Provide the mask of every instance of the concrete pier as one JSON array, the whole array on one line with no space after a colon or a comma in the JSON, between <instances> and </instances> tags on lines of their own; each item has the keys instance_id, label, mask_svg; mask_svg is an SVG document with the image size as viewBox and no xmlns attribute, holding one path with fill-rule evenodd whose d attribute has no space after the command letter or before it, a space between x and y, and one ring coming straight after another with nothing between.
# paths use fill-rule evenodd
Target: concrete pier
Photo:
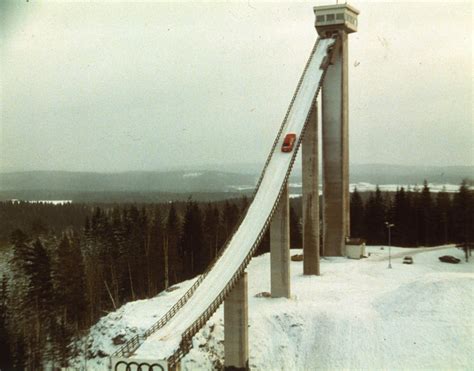
<instances>
[{"instance_id":1,"label":"concrete pier","mask_svg":"<svg viewBox=\"0 0 474 371\"><path fill-rule=\"evenodd\" d=\"M318 118L317 101L310 115L304 135L302 143L302 171L303 209L303 251L304 255L303 266L303 275L320 275L320 245L319 241L320 237L319 226L319 185L318 162Z\"/></svg>"},{"instance_id":2,"label":"concrete pier","mask_svg":"<svg viewBox=\"0 0 474 371\"><path fill-rule=\"evenodd\" d=\"M291 294L290 287L290 241L289 218L289 204L288 185L285 184L280 200L272 219L270 227L270 242L271 264L271 293L272 297L284 297L289 298Z\"/></svg>"},{"instance_id":3,"label":"concrete pier","mask_svg":"<svg viewBox=\"0 0 474 371\"><path fill-rule=\"evenodd\" d=\"M350 235L349 226L349 185L348 110L348 65L347 32L339 31L339 41L336 45L332 62L327 71L322 92L322 128L323 182L323 240L325 256L343 256L345 252L345 237Z\"/></svg>"},{"instance_id":4,"label":"concrete pier","mask_svg":"<svg viewBox=\"0 0 474 371\"><path fill-rule=\"evenodd\" d=\"M248 292L247 273L244 273L224 302L224 344L225 352L224 369L228 371L235 370L249 370L248 359L249 361L248 342Z\"/></svg>"}]
</instances>

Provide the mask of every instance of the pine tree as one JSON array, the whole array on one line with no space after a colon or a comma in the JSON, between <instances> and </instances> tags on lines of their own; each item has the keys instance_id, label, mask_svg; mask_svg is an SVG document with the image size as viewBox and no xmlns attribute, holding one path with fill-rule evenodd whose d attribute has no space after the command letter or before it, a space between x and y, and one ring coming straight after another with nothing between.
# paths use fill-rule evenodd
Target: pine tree
<instances>
[{"instance_id":1,"label":"pine tree","mask_svg":"<svg viewBox=\"0 0 474 371\"><path fill-rule=\"evenodd\" d=\"M144 237L142 233L140 212L136 206L137 205L132 205L126 210L124 218L126 241L124 248L122 259L121 269L123 273L124 285L126 294L125 301L131 300L133 301L141 297L140 290L144 288L145 282L141 280L143 267L140 263L142 258L144 242Z\"/></svg>"},{"instance_id":2,"label":"pine tree","mask_svg":"<svg viewBox=\"0 0 474 371\"><path fill-rule=\"evenodd\" d=\"M245 195L244 195L241 200L240 215L241 215L246 212L250 204L250 202L247 196Z\"/></svg>"},{"instance_id":3,"label":"pine tree","mask_svg":"<svg viewBox=\"0 0 474 371\"><path fill-rule=\"evenodd\" d=\"M126 287L124 283L126 281L123 268L125 259L123 256L127 250L126 243L127 245L127 237L124 228L123 217L122 212L119 208L115 207L112 211L108 235L109 243L111 247L110 252L109 274L110 288L109 290L116 306L120 306L124 299L125 295Z\"/></svg>"},{"instance_id":4,"label":"pine tree","mask_svg":"<svg viewBox=\"0 0 474 371\"><path fill-rule=\"evenodd\" d=\"M30 233L28 234L34 238L36 238L42 236L46 236L48 233L48 228L46 224L43 220L39 218L35 218L31 223Z\"/></svg>"},{"instance_id":5,"label":"pine tree","mask_svg":"<svg viewBox=\"0 0 474 371\"><path fill-rule=\"evenodd\" d=\"M85 222L84 237L81 243L81 250L84 256L84 262L86 281L86 286L87 300L89 304L89 322L92 323L99 317L102 311L112 307L105 283L107 282L105 269L108 268L105 263L108 255L108 251L106 234L107 226L107 220L105 214L100 207L96 207L91 218Z\"/></svg>"},{"instance_id":6,"label":"pine tree","mask_svg":"<svg viewBox=\"0 0 474 371\"><path fill-rule=\"evenodd\" d=\"M447 244L450 238L452 226L451 228L450 223L452 216L451 215L451 200L449 195L446 191L446 187L443 187L442 191L438 192L436 199L435 214L435 218L436 244Z\"/></svg>"},{"instance_id":7,"label":"pine tree","mask_svg":"<svg viewBox=\"0 0 474 371\"><path fill-rule=\"evenodd\" d=\"M222 219L224 230L225 239L229 238L233 233L237 223L239 219L240 212L238 208L235 203L232 203L228 201L225 201Z\"/></svg>"},{"instance_id":8,"label":"pine tree","mask_svg":"<svg viewBox=\"0 0 474 371\"><path fill-rule=\"evenodd\" d=\"M11 284L9 288L9 321L10 339L13 344L11 347L14 360L15 367L19 369L23 369L31 365L32 352L30 346L26 343L31 343L29 340L33 332L32 318L35 313L27 301L30 282L26 270L32 258L32 251L29 238L22 230L18 229L11 233L10 239L13 250L13 258L10 267L12 275Z\"/></svg>"},{"instance_id":9,"label":"pine tree","mask_svg":"<svg viewBox=\"0 0 474 371\"><path fill-rule=\"evenodd\" d=\"M364 205L361 197L359 192L355 187L353 193L351 194L350 205L350 225L351 237L360 238L364 236Z\"/></svg>"},{"instance_id":10,"label":"pine tree","mask_svg":"<svg viewBox=\"0 0 474 371\"><path fill-rule=\"evenodd\" d=\"M267 229L264 233L262 238L258 246L255 251L254 256L257 256L270 252L270 228L267 228Z\"/></svg>"},{"instance_id":11,"label":"pine tree","mask_svg":"<svg viewBox=\"0 0 474 371\"><path fill-rule=\"evenodd\" d=\"M168 213L166 224L165 249L168 255L169 269L169 281L170 285L171 285L182 280L182 270L183 272L182 260L178 250L178 245L180 230L180 226L178 217L174 203L171 203Z\"/></svg>"},{"instance_id":12,"label":"pine tree","mask_svg":"<svg viewBox=\"0 0 474 371\"><path fill-rule=\"evenodd\" d=\"M12 355L12 350L13 346L10 332L8 326L9 319L8 308L8 280L6 275L1 276L0 297L0 370L10 370L14 368L14 363Z\"/></svg>"},{"instance_id":13,"label":"pine tree","mask_svg":"<svg viewBox=\"0 0 474 371\"><path fill-rule=\"evenodd\" d=\"M385 228L386 214L386 210L384 200L381 192L378 186L376 188L375 195L373 192L369 197L365 210L365 234L367 238L369 244L383 244L387 243L386 233Z\"/></svg>"},{"instance_id":14,"label":"pine tree","mask_svg":"<svg viewBox=\"0 0 474 371\"><path fill-rule=\"evenodd\" d=\"M454 225L456 237L456 242L464 244L472 243L474 240L474 192L469 190L467 186L467 181L463 179L458 192L454 194L453 203Z\"/></svg>"},{"instance_id":15,"label":"pine tree","mask_svg":"<svg viewBox=\"0 0 474 371\"><path fill-rule=\"evenodd\" d=\"M413 192L409 187L406 194L407 195L408 213L408 231L407 238L409 246L419 246L419 211L419 191L418 187L414 187Z\"/></svg>"},{"instance_id":16,"label":"pine tree","mask_svg":"<svg viewBox=\"0 0 474 371\"><path fill-rule=\"evenodd\" d=\"M188 201L183 223L183 228L180 243L180 249L182 258L184 263L185 271L184 273L186 278L190 278L202 272L205 268L205 257L203 251L203 239L202 218L200 210L196 203L192 201Z\"/></svg>"},{"instance_id":17,"label":"pine tree","mask_svg":"<svg viewBox=\"0 0 474 371\"><path fill-rule=\"evenodd\" d=\"M80 248L80 242L78 237L64 233L62 238L55 251L53 262L54 301L56 314L55 319L52 323L52 331L50 339L54 353L54 358L63 367L67 366L67 361L74 350L71 346L74 338L78 333L82 329L87 325L87 306L85 294L86 291L84 263Z\"/></svg>"},{"instance_id":18,"label":"pine tree","mask_svg":"<svg viewBox=\"0 0 474 371\"><path fill-rule=\"evenodd\" d=\"M419 221L419 240L423 246L429 246L433 244L433 206L431 196L430 189L426 180L425 179L423 188L419 197L418 215Z\"/></svg>"},{"instance_id":19,"label":"pine tree","mask_svg":"<svg viewBox=\"0 0 474 371\"><path fill-rule=\"evenodd\" d=\"M302 233L301 229L300 222L293 207L290 206L290 213L289 217L290 229L290 248L302 248Z\"/></svg>"},{"instance_id":20,"label":"pine tree","mask_svg":"<svg viewBox=\"0 0 474 371\"><path fill-rule=\"evenodd\" d=\"M203 227L204 239L204 246L206 261L206 266L215 259L219 252L220 247L220 227L219 225L220 221L220 217L219 210L215 207L212 204L208 203L205 210L204 217Z\"/></svg>"},{"instance_id":21,"label":"pine tree","mask_svg":"<svg viewBox=\"0 0 474 371\"><path fill-rule=\"evenodd\" d=\"M16 302L11 304L15 311L15 324L18 328L17 336L20 346L24 342L26 348L25 352L27 356L24 362L27 368L40 369L44 360L54 359L54 353L47 340L53 337L55 313L54 296L50 257L42 241L37 238L33 243L21 238L15 240L13 264L16 286L14 297Z\"/></svg>"},{"instance_id":22,"label":"pine tree","mask_svg":"<svg viewBox=\"0 0 474 371\"><path fill-rule=\"evenodd\" d=\"M151 290L149 286L150 282L149 277L149 270L143 268L149 264L148 258L150 249L150 242L151 238L150 227L150 222L146 208L143 206L139 215L137 230L139 237L139 248L137 256L135 269L134 273L136 277L138 298L146 298Z\"/></svg>"},{"instance_id":23,"label":"pine tree","mask_svg":"<svg viewBox=\"0 0 474 371\"><path fill-rule=\"evenodd\" d=\"M409 230L410 226L409 222L410 216L409 218L410 209L409 200L405 191L404 187L400 187L402 188L397 189L392 206L391 219L395 225L392 231L392 240L394 245L401 246L408 246Z\"/></svg>"},{"instance_id":24,"label":"pine tree","mask_svg":"<svg viewBox=\"0 0 474 371\"><path fill-rule=\"evenodd\" d=\"M31 270L29 271L30 281L30 288L29 292L33 308L35 308L37 325L39 328L37 334L37 340L40 345L39 350L38 359L50 359L55 357L51 354L52 350L46 341L48 337L47 334L53 334L54 319L56 311L56 307L54 303L54 293L52 275L51 259L43 243L38 238L33 244L33 258L31 264Z\"/></svg>"},{"instance_id":25,"label":"pine tree","mask_svg":"<svg viewBox=\"0 0 474 371\"><path fill-rule=\"evenodd\" d=\"M167 251L165 250L163 222L160 209L159 207L155 207L153 220L151 230L151 235L148 252L147 253L149 257L147 259L148 283L149 289L148 296L152 296L169 286L168 277L168 260Z\"/></svg>"},{"instance_id":26,"label":"pine tree","mask_svg":"<svg viewBox=\"0 0 474 371\"><path fill-rule=\"evenodd\" d=\"M57 248L53 274L55 287L55 304L64 323L76 329L83 326L87 305L85 295L85 273L82 254L80 248L80 242L77 237L70 236L65 232Z\"/></svg>"}]
</instances>

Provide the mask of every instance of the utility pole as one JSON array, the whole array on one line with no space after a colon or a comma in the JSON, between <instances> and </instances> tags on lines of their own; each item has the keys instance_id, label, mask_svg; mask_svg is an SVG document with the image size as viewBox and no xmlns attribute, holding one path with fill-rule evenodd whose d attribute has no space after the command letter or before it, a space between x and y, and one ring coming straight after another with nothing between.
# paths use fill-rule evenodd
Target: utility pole
<instances>
[{"instance_id":1,"label":"utility pole","mask_svg":"<svg viewBox=\"0 0 474 371\"><path fill-rule=\"evenodd\" d=\"M391 228L395 226L395 225L388 222L385 222L385 224L388 230L388 236L389 254L389 261L388 268L390 269L392 268L391 261Z\"/></svg>"}]
</instances>

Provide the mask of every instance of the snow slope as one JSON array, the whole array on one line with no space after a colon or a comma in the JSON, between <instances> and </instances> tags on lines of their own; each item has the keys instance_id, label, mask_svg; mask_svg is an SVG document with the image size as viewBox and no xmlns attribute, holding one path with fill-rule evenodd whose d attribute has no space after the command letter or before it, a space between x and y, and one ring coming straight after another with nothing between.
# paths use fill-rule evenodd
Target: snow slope
<instances>
[{"instance_id":1,"label":"snow slope","mask_svg":"<svg viewBox=\"0 0 474 371\"><path fill-rule=\"evenodd\" d=\"M249 333L250 367L255 370L380 369L440 369L461 370L470 369L474 363L474 327L472 323L472 310L474 306L474 262L452 265L439 262L438 257L447 254L463 258L463 252L450 246L431 249L410 249L392 248L392 269L387 269L388 248L368 247L371 257L361 260L351 260L344 258L332 258L322 259L322 276L302 276L302 262L291 262L293 299L255 298L256 293L270 290L270 267L268 254L252 260L247 270L249 275ZM127 333L127 338L144 329L171 305L174 299L184 292L192 282L187 280L175 291L161 294L153 299L130 303L104 318L91 331L89 341L91 353L111 354L118 346L112 346L112 338L130 328L136 328L135 333ZM222 306L194 338L194 347L182 362L183 370L208 370L219 367L223 359L223 311ZM88 369L104 369L108 359L97 357L88 361ZM402 265L404 255L413 255L414 265ZM84 363L79 356L75 367ZM301 253L301 250L292 250L292 254Z\"/></svg>"}]
</instances>

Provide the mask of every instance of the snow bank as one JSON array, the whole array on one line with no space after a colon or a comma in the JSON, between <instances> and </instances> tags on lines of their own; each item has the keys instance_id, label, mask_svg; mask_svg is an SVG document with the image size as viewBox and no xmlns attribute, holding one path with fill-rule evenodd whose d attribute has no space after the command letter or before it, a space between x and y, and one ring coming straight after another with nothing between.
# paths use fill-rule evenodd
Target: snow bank
<instances>
[{"instance_id":1,"label":"snow bank","mask_svg":"<svg viewBox=\"0 0 474 371\"><path fill-rule=\"evenodd\" d=\"M150 299L131 302L124 305L117 310L101 318L90 330L86 337L84 337L77 347L81 350L81 354L72 361L72 366L76 369L106 369L109 361L109 356L121 347L123 343L138 334L142 334L163 316L180 298L189 288L193 283L196 278L178 284L161 293L155 297ZM120 344L114 344L115 338L120 338Z\"/></svg>"},{"instance_id":2,"label":"snow bank","mask_svg":"<svg viewBox=\"0 0 474 371\"><path fill-rule=\"evenodd\" d=\"M474 298L474 263L464 263L463 252L450 246L431 249L425 248L414 249L392 248L392 269L388 269L388 248L368 247L371 257L361 260L351 260L344 258L327 258L322 260L321 276L302 276L302 262L291 262L293 299L275 299L254 296L258 293L270 290L269 254L253 259L247 270L249 275L249 333L250 366L254 370L378 369L469 369L474 363L474 328L471 321ZM192 282L180 284L180 289L149 300L130 303L104 318L91 331L91 353L98 354L98 348L109 354L119 347L112 345L112 338L132 328L136 329L132 336L154 322ZM224 352L223 310L222 306L193 340L194 349L183 359L183 370L208 370L218 368L222 363ZM463 259L460 264L454 265L440 262L437 257L447 254ZM89 367L102 368L106 359L97 357L89 362ZM404 255L413 255L414 265L401 264ZM301 250L292 250L292 254L301 253Z\"/></svg>"}]
</instances>

